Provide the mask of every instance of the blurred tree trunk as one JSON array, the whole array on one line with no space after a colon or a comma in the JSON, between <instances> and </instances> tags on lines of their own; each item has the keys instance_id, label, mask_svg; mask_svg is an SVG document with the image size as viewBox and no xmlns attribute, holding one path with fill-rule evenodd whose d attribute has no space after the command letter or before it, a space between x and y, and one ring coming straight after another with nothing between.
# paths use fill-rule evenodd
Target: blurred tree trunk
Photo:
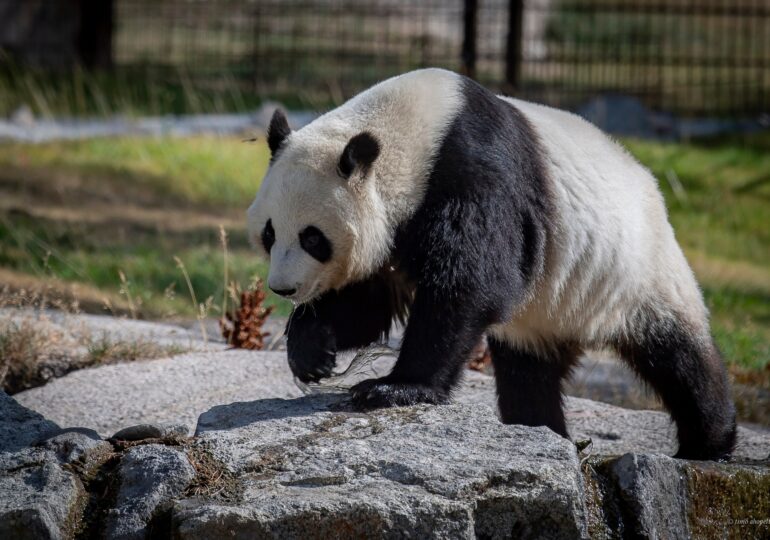
<instances>
[{"instance_id":1,"label":"blurred tree trunk","mask_svg":"<svg viewBox=\"0 0 770 540\"><path fill-rule=\"evenodd\" d=\"M0 0L0 50L18 62L30 65L65 70L78 63L87 68L108 68L112 63L112 42L114 15L114 0Z\"/></svg>"},{"instance_id":2,"label":"blurred tree trunk","mask_svg":"<svg viewBox=\"0 0 770 540\"><path fill-rule=\"evenodd\" d=\"M77 46L79 60L86 69L105 69L112 67L113 55L112 41L114 22L114 0L80 0L80 27Z\"/></svg>"}]
</instances>

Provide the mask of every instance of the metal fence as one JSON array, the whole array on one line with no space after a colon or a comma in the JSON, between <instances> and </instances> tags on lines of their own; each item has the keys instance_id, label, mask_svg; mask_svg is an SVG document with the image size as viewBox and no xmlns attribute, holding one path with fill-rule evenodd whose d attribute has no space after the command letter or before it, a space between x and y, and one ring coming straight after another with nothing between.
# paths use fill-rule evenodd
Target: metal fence
<instances>
[{"instance_id":1,"label":"metal fence","mask_svg":"<svg viewBox=\"0 0 770 540\"><path fill-rule=\"evenodd\" d=\"M138 69L161 76L167 69L182 73L195 85L217 85L228 79L265 97L291 97L311 106L339 102L376 81L413 68L431 65L472 72L485 84L535 100L570 108L599 93L618 93L636 96L651 108L691 115L751 116L770 111L770 0L459 0L194 0L115 0L114 62L117 69ZM511 17L510 8L522 5L521 18ZM513 64L515 81L510 81Z\"/></svg>"}]
</instances>

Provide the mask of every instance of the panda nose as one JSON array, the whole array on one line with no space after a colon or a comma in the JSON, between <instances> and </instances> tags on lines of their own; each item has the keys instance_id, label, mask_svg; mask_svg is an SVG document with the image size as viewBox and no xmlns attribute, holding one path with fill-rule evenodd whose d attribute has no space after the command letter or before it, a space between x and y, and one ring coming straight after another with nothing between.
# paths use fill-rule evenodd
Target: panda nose
<instances>
[{"instance_id":1,"label":"panda nose","mask_svg":"<svg viewBox=\"0 0 770 540\"><path fill-rule=\"evenodd\" d=\"M293 295L296 291L296 289L295 288L287 289L275 289L271 287L269 288L275 293L282 296L289 296Z\"/></svg>"}]
</instances>

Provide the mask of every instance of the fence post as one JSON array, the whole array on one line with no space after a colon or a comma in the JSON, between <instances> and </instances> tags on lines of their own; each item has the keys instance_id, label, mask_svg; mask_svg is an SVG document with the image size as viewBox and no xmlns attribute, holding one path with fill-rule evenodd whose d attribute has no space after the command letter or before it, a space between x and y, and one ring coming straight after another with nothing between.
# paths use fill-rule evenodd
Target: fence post
<instances>
[{"instance_id":1,"label":"fence post","mask_svg":"<svg viewBox=\"0 0 770 540\"><path fill-rule=\"evenodd\" d=\"M509 0L509 22L506 51L505 90L512 93L520 89L521 77L522 44L523 32L523 18L524 4L523 0Z\"/></svg>"},{"instance_id":2,"label":"fence post","mask_svg":"<svg viewBox=\"0 0 770 540\"><path fill-rule=\"evenodd\" d=\"M103 69L111 67L113 62L113 48L112 43L114 20L114 0L83 0L79 3L80 11L80 27L77 39L77 48L80 62L88 69L99 68Z\"/></svg>"},{"instance_id":3,"label":"fence post","mask_svg":"<svg viewBox=\"0 0 770 540\"><path fill-rule=\"evenodd\" d=\"M471 78L475 78L476 74L477 38L477 24L478 0L464 0L464 15L463 38L461 57L462 61L462 70L465 75Z\"/></svg>"}]
</instances>

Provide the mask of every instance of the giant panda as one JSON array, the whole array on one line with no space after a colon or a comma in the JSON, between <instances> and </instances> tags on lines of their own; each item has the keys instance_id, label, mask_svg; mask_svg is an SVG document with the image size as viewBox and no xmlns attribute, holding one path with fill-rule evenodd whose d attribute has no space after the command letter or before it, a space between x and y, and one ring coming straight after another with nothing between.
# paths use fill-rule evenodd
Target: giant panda
<instances>
[{"instance_id":1,"label":"giant panda","mask_svg":"<svg viewBox=\"0 0 770 540\"><path fill-rule=\"evenodd\" d=\"M289 367L304 382L330 375L338 352L367 345L388 333L394 320L407 321L398 359L389 376L359 383L351 389L353 404L361 409L448 401L472 350L486 333L492 358L502 422L547 427L567 438L561 385L585 349L612 348L656 391L677 425L680 458L725 459L730 456L736 437L735 414L724 366L710 333L708 315L698 286L673 233L655 178L626 151L591 124L568 112L494 94L472 80L442 69L423 69L392 78L365 91L296 132L291 130L283 113L275 111L266 138L273 158L246 218L251 241L270 260L268 287L296 304L287 326Z\"/></svg>"}]
</instances>

